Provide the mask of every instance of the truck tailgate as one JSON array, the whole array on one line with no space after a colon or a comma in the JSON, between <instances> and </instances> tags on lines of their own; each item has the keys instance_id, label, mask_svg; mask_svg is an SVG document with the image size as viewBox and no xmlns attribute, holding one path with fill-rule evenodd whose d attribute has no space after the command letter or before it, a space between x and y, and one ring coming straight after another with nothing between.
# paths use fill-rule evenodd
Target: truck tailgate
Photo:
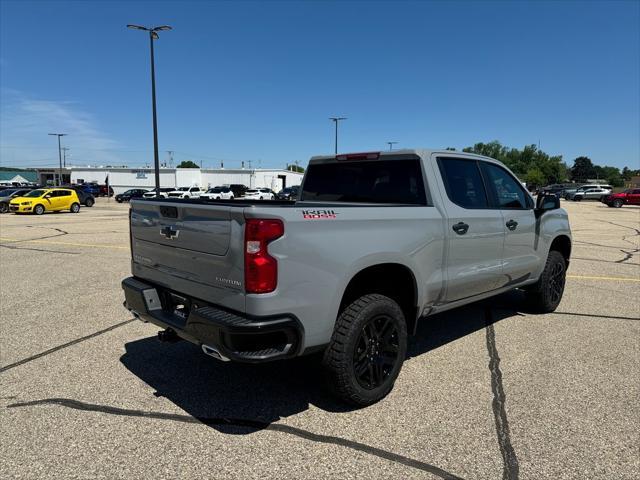
<instances>
[{"instance_id":1,"label":"truck tailgate","mask_svg":"<svg viewBox=\"0 0 640 480\"><path fill-rule=\"evenodd\" d=\"M162 200L136 200L131 203L131 240L134 275L166 286L185 294L238 309L244 309L243 301L237 298L229 304L229 298L243 295L243 208L226 205L202 204Z\"/></svg>"}]
</instances>

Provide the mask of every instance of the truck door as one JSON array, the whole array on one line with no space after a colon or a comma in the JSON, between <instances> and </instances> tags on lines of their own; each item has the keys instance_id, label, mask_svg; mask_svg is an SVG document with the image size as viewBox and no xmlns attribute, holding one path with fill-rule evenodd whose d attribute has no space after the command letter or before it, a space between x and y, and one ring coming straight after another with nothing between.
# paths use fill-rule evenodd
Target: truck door
<instances>
[{"instance_id":1,"label":"truck door","mask_svg":"<svg viewBox=\"0 0 640 480\"><path fill-rule=\"evenodd\" d=\"M439 156L437 162L441 175L441 190L448 223L446 230L448 241L448 250L446 270L447 285L445 301L450 302L481 294L498 288L501 283L503 242L505 235L504 221L500 210L491 207L477 160L455 157Z\"/></svg>"},{"instance_id":2,"label":"truck door","mask_svg":"<svg viewBox=\"0 0 640 480\"><path fill-rule=\"evenodd\" d=\"M501 166L488 162L480 162L485 181L492 204L499 208L503 218L503 227L505 234L503 254L503 282L502 286L521 282L529 278L539 265L541 261L539 252L536 248L536 220L534 212L534 203L517 178Z\"/></svg>"}]
</instances>

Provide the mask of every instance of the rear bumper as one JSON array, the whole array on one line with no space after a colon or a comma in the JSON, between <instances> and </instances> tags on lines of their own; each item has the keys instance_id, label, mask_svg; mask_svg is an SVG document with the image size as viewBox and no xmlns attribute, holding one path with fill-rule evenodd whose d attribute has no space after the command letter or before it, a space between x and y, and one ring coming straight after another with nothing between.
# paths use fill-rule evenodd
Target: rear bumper
<instances>
[{"instance_id":1,"label":"rear bumper","mask_svg":"<svg viewBox=\"0 0 640 480\"><path fill-rule=\"evenodd\" d=\"M166 329L171 329L180 337L202 347L206 353L222 360L229 360L248 363L259 363L296 356L299 352L303 337L303 328L295 316L288 314L266 317L256 317L229 311L196 299L188 298L183 295L146 282L130 276L121 282L125 295L124 306L140 319ZM220 355L211 354L212 350Z\"/></svg>"}]
</instances>

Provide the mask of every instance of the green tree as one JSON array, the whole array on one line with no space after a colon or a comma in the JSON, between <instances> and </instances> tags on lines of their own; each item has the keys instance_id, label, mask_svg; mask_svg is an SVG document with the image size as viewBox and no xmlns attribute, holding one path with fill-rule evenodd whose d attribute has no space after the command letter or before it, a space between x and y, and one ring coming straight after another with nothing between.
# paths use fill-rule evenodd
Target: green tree
<instances>
[{"instance_id":1,"label":"green tree","mask_svg":"<svg viewBox=\"0 0 640 480\"><path fill-rule=\"evenodd\" d=\"M177 168L199 168L201 167L194 162L189 160L184 160L186 161L182 161L179 165L178 163Z\"/></svg>"},{"instance_id":2,"label":"green tree","mask_svg":"<svg viewBox=\"0 0 640 480\"><path fill-rule=\"evenodd\" d=\"M300 165L292 164L288 164L286 168L286 170L300 173L304 173L305 169L304 168L299 166Z\"/></svg>"},{"instance_id":3,"label":"green tree","mask_svg":"<svg viewBox=\"0 0 640 480\"><path fill-rule=\"evenodd\" d=\"M535 168L535 167L528 170L525 176L525 180L528 186L543 186L546 182L546 178L543 172L539 168Z\"/></svg>"},{"instance_id":4,"label":"green tree","mask_svg":"<svg viewBox=\"0 0 640 480\"><path fill-rule=\"evenodd\" d=\"M579 157L574 160L574 164L571 170L571 176L573 180L578 181L585 181L588 179L595 178L597 172L590 158L583 156Z\"/></svg>"}]
</instances>

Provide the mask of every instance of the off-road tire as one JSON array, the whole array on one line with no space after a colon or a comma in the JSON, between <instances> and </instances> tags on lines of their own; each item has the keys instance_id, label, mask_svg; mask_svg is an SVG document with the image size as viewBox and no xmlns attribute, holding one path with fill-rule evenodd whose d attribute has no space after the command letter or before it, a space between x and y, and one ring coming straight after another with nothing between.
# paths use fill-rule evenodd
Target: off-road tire
<instances>
[{"instance_id":1,"label":"off-road tire","mask_svg":"<svg viewBox=\"0 0 640 480\"><path fill-rule=\"evenodd\" d=\"M33 208L33 213L37 215L41 215L44 214L45 210L45 208L43 205L39 204Z\"/></svg>"},{"instance_id":2,"label":"off-road tire","mask_svg":"<svg viewBox=\"0 0 640 480\"><path fill-rule=\"evenodd\" d=\"M338 317L331 340L324 353L322 362L325 369L329 388L343 401L360 406L370 405L384 398L392 389L406 356L407 344L407 329L404 314L396 302L385 296L378 294L368 294L359 298L346 307ZM365 327L371 333L370 327L376 322L388 322L393 331L388 336L393 346L387 347L398 352L380 348L384 352L388 352L386 358L394 356L393 364L379 364L381 383L377 386L370 385L368 389L361 383L362 379L356 373L355 364L358 363L354 358L357 352L361 355L366 349L359 350L366 336ZM372 381L374 372L372 365L371 370L366 369ZM382 359L384 355L377 355L377 362ZM382 334L378 339L383 343ZM385 371L384 365L389 366Z\"/></svg>"},{"instance_id":3,"label":"off-road tire","mask_svg":"<svg viewBox=\"0 0 640 480\"><path fill-rule=\"evenodd\" d=\"M531 309L539 313L549 313L555 311L561 301L564 290L566 278L566 262L563 255L559 252L555 250L551 250L548 255L544 269L538 281L525 289L528 304Z\"/></svg>"}]
</instances>

